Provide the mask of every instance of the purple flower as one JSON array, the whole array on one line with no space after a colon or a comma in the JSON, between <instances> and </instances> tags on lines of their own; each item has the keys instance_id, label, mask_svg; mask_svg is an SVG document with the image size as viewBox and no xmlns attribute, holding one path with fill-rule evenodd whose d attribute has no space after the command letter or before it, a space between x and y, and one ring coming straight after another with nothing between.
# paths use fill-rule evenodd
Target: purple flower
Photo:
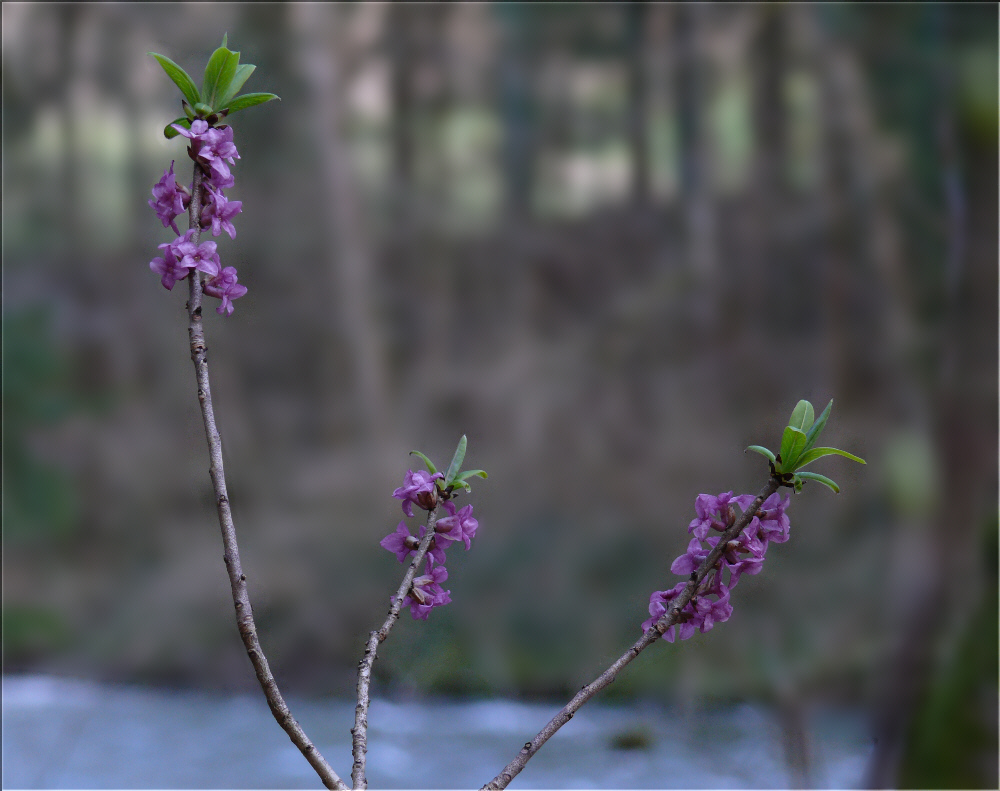
<instances>
[{"instance_id":1,"label":"purple flower","mask_svg":"<svg viewBox=\"0 0 1000 791\"><path fill-rule=\"evenodd\" d=\"M742 574L755 575L761 571L764 558L751 556L734 563L726 562L726 566L730 571L730 577L728 585L726 586L727 590L731 590L737 584L738 580Z\"/></svg>"},{"instance_id":2,"label":"purple flower","mask_svg":"<svg viewBox=\"0 0 1000 791\"><path fill-rule=\"evenodd\" d=\"M662 636L669 642L674 642L676 636L681 640L685 640L691 637L695 633L697 626L694 622L685 619L690 618L692 607L690 602L681 612L678 622L670 627Z\"/></svg>"},{"instance_id":3,"label":"purple flower","mask_svg":"<svg viewBox=\"0 0 1000 791\"><path fill-rule=\"evenodd\" d=\"M644 632L654 625L666 612L665 600L661 597L667 592L656 591L651 595L648 609L651 617L642 623L641 627Z\"/></svg>"},{"instance_id":4,"label":"purple flower","mask_svg":"<svg viewBox=\"0 0 1000 791\"><path fill-rule=\"evenodd\" d=\"M233 140L233 128L227 125L222 127L213 129L207 134L211 135L211 143L214 156L219 159L225 159L230 165L235 164L234 160L241 158L237 150Z\"/></svg>"},{"instance_id":5,"label":"purple flower","mask_svg":"<svg viewBox=\"0 0 1000 791\"><path fill-rule=\"evenodd\" d=\"M689 575L698 568L712 550L702 548L701 543L697 537L691 539L688 546L687 552L675 559L670 568L673 573L684 575Z\"/></svg>"},{"instance_id":6,"label":"purple flower","mask_svg":"<svg viewBox=\"0 0 1000 791\"><path fill-rule=\"evenodd\" d=\"M231 221L234 216L242 211L242 201L229 201L220 190L207 183L204 190L205 203L202 210L201 219L202 228L211 227L213 236L218 236L224 231L229 235L231 239L235 239L236 231Z\"/></svg>"},{"instance_id":7,"label":"purple flower","mask_svg":"<svg viewBox=\"0 0 1000 791\"><path fill-rule=\"evenodd\" d=\"M443 508L448 512L449 516L438 519L435 528L438 534L452 541L463 541L467 550L471 548L471 540L475 535L479 522L471 516L473 508L471 504L464 507L456 513L456 508L452 502L446 501Z\"/></svg>"},{"instance_id":8,"label":"purple flower","mask_svg":"<svg viewBox=\"0 0 1000 791\"><path fill-rule=\"evenodd\" d=\"M696 510L697 518L690 523L688 530L698 538L704 541L710 528L723 532L735 520L736 515L732 508L733 503L739 505L741 510L745 510L754 500L753 495L741 495L734 498L732 491L714 496L701 493L696 499Z\"/></svg>"},{"instance_id":9,"label":"purple flower","mask_svg":"<svg viewBox=\"0 0 1000 791\"><path fill-rule=\"evenodd\" d=\"M383 548L395 553L399 562L403 563L408 555L415 555L419 544L420 540L410 534L405 522L400 522L395 531L384 538L380 543ZM436 535L432 541L427 553L429 568L435 564L442 565L446 562L445 550L452 542L445 537ZM420 535L422 539L426 532L426 527L422 525Z\"/></svg>"},{"instance_id":10,"label":"purple flower","mask_svg":"<svg viewBox=\"0 0 1000 791\"><path fill-rule=\"evenodd\" d=\"M397 526L396 530L380 541L380 545L387 550L395 553L397 558L400 563L404 562L407 555L416 550L419 541L411 535L405 523L401 521Z\"/></svg>"},{"instance_id":11,"label":"purple flower","mask_svg":"<svg viewBox=\"0 0 1000 791\"><path fill-rule=\"evenodd\" d=\"M450 591L443 590L440 583L444 582L449 574L443 565L438 565L428 570L428 573L414 579L410 590L404 600L404 605L409 604L413 618L426 620L433 607L442 606L451 602Z\"/></svg>"},{"instance_id":12,"label":"purple flower","mask_svg":"<svg viewBox=\"0 0 1000 791\"><path fill-rule=\"evenodd\" d=\"M148 201L148 205L153 208L164 227L171 227L176 234L181 235L175 223L176 216L183 214L190 200L190 195L176 184L174 172L174 161L172 161L169 169L164 171L163 177L153 186L152 191L154 198Z\"/></svg>"},{"instance_id":13,"label":"purple flower","mask_svg":"<svg viewBox=\"0 0 1000 791\"><path fill-rule=\"evenodd\" d=\"M193 240L195 229L191 229L182 238L178 240L174 248L175 254L180 256L182 265L199 270L213 276L218 274L221 264L216 250L217 244L209 240L196 245Z\"/></svg>"},{"instance_id":14,"label":"purple flower","mask_svg":"<svg viewBox=\"0 0 1000 791\"><path fill-rule=\"evenodd\" d=\"M161 275L161 283L167 290L171 290L176 282L187 277L190 271L175 255L174 243L159 244L160 249L164 250L164 256L155 258L150 263L150 269Z\"/></svg>"},{"instance_id":15,"label":"purple flower","mask_svg":"<svg viewBox=\"0 0 1000 791\"><path fill-rule=\"evenodd\" d=\"M231 188L235 185L235 179L226 167L224 174L218 174L211 169L208 174L208 180L204 182L205 186L214 188L219 190Z\"/></svg>"},{"instance_id":16,"label":"purple flower","mask_svg":"<svg viewBox=\"0 0 1000 791\"><path fill-rule=\"evenodd\" d=\"M678 614L676 623L665 631L663 637L672 643L676 637L687 639L698 629L706 633L718 622L727 621L733 611L729 601L730 592L743 574L756 575L761 569L769 541L786 542L789 534L789 521L785 511L790 499L787 494L783 499L776 492L766 500L737 537L727 542L714 566L709 569L694 596ZM737 505L745 513L755 500L753 495L745 494L734 497L732 491L715 496L702 494L696 498L696 519L690 523L689 530L693 535L686 552L672 562L671 571L686 576L692 574L718 545L722 536L708 536L709 530L723 531L735 523L736 515L733 505ZM650 617L641 626L645 632L667 611L667 605L685 588L686 580L669 591L657 591L651 595L649 609ZM729 584L723 582L724 569L729 569ZM710 548L702 547L703 540Z\"/></svg>"},{"instance_id":17,"label":"purple flower","mask_svg":"<svg viewBox=\"0 0 1000 791\"><path fill-rule=\"evenodd\" d=\"M435 564L442 565L446 562L445 550L451 545L452 541L445 536L436 534L431 542L427 554L429 568ZM420 537L422 539L426 532L426 526L420 525Z\"/></svg>"},{"instance_id":18,"label":"purple flower","mask_svg":"<svg viewBox=\"0 0 1000 791\"><path fill-rule=\"evenodd\" d=\"M715 602L710 602L705 595L692 600L694 616L688 623L697 628L704 633L710 631L716 622L723 622L729 619L733 609L729 602L729 591L727 590Z\"/></svg>"},{"instance_id":19,"label":"purple flower","mask_svg":"<svg viewBox=\"0 0 1000 791\"><path fill-rule=\"evenodd\" d=\"M754 575L760 572L764 559L768 543L760 539L754 519L737 537L728 543L722 555L722 562L730 572L729 584L725 586L719 585L720 590L730 590L737 584L739 577L743 574ZM716 544L718 540L709 539L710 543ZM721 575L721 569L717 575Z\"/></svg>"},{"instance_id":20,"label":"purple flower","mask_svg":"<svg viewBox=\"0 0 1000 791\"><path fill-rule=\"evenodd\" d=\"M786 494L783 499L778 493L774 493L763 503L757 513L755 520L759 519L759 534L764 542L785 543L789 537L790 521L785 511L789 503L790 495Z\"/></svg>"},{"instance_id":21,"label":"purple flower","mask_svg":"<svg viewBox=\"0 0 1000 791\"><path fill-rule=\"evenodd\" d=\"M650 596L649 612L651 617L642 623L642 628L644 632L652 626L665 614L668 604L682 592L687 582L680 582L672 589L668 591L656 591Z\"/></svg>"},{"instance_id":22,"label":"purple flower","mask_svg":"<svg viewBox=\"0 0 1000 791\"><path fill-rule=\"evenodd\" d=\"M703 632L710 631L715 622L723 622L731 616L732 608L728 602L728 590L715 601L711 601L705 596L695 596L679 613L676 623L671 625L663 634L663 638L670 642L688 639L699 629ZM666 613L669 603L682 592L687 583L681 582L669 591L658 591L653 593L650 599L649 610L651 617L642 623L642 631L647 631Z\"/></svg>"},{"instance_id":23,"label":"purple flower","mask_svg":"<svg viewBox=\"0 0 1000 791\"><path fill-rule=\"evenodd\" d=\"M393 497L402 500L402 510L407 517L413 517L412 504L429 511L437 505L437 487L435 481L444 478L443 473L437 472L432 475L428 472L420 470L416 472L408 470L404 479L404 484L393 492Z\"/></svg>"},{"instance_id":24,"label":"purple flower","mask_svg":"<svg viewBox=\"0 0 1000 791\"><path fill-rule=\"evenodd\" d=\"M192 158L204 167L213 186L220 188L232 186L233 179L226 163L233 164L240 157L234 144L232 128L228 126L217 128L210 127L202 118L192 121L190 131L178 124L171 125L180 134L190 139L189 153Z\"/></svg>"},{"instance_id":25,"label":"purple flower","mask_svg":"<svg viewBox=\"0 0 1000 791\"><path fill-rule=\"evenodd\" d=\"M245 295L248 290L246 286L237 283L237 270L233 267L225 267L205 283L204 292L223 301L217 309L217 313L231 315L234 309L232 301ZM218 259L216 255L216 264L218 264Z\"/></svg>"},{"instance_id":26,"label":"purple flower","mask_svg":"<svg viewBox=\"0 0 1000 791\"><path fill-rule=\"evenodd\" d=\"M185 128L179 124L171 124L172 128L176 130L179 134L192 140L200 142L202 137L209 128L208 123L202 119L196 119L191 124L190 129Z\"/></svg>"}]
</instances>

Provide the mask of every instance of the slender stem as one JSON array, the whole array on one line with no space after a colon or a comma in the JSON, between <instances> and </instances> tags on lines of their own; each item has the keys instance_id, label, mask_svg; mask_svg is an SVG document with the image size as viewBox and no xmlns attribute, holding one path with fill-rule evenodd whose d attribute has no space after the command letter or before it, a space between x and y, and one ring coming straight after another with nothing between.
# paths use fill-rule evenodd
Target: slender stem
<instances>
[{"instance_id":1,"label":"slender stem","mask_svg":"<svg viewBox=\"0 0 1000 791\"><path fill-rule=\"evenodd\" d=\"M331 789L347 789L346 785L321 755L292 715L277 686L259 642L247 588L246 577L242 571L234 524L224 474L221 437L216 425L210 387L206 345L202 321L202 301L203 291L200 273L193 269L190 275L190 293L188 305L190 349L196 373L198 392L210 455L210 474L213 484L224 547L224 561L229 575L239 631L272 714L317 773L325 786ZM194 229L193 242L199 242L203 172L199 165L195 163L193 187L189 210L190 228Z\"/></svg>"},{"instance_id":2,"label":"slender stem","mask_svg":"<svg viewBox=\"0 0 1000 791\"><path fill-rule=\"evenodd\" d=\"M619 672L646 648L658 639L669 627L677 622L680 613L694 595L698 587L725 550L726 544L737 536L749 523L764 501L779 488L780 481L772 476L752 503L731 526L723 532L717 544L690 578L683 591L674 599L664 615L644 633L642 637L595 680L581 689L549 722L530 742L526 742L514 759L492 780L483 789L504 789L548 739L573 717L577 710L601 690L613 682Z\"/></svg>"},{"instance_id":3,"label":"slender stem","mask_svg":"<svg viewBox=\"0 0 1000 791\"><path fill-rule=\"evenodd\" d=\"M370 632L363 659L359 664L355 726L352 728L353 752L352 780L354 789L367 789L366 766L367 738L367 714L370 702L369 695L372 667L375 660L378 645L385 641L401 610L405 598L410 589L413 580L434 538L437 519L437 507L428 512L426 531L395 595L392 600L392 604L385 621L379 630Z\"/></svg>"}]
</instances>

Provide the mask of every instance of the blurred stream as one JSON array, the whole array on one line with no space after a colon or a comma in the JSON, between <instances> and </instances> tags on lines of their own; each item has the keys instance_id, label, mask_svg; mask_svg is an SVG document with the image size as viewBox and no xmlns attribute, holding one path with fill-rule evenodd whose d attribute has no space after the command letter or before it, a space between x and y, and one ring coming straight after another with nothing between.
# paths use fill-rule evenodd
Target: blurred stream
<instances>
[{"instance_id":1,"label":"blurred stream","mask_svg":"<svg viewBox=\"0 0 1000 791\"><path fill-rule=\"evenodd\" d=\"M262 697L103 684L41 676L3 677L3 788L287 788L320 787L314 773L274 722ZM683 712L655 705L607 706L593 705L586 707L539 752L511 786L519 788L788 788L790 776L782 758L782 732L772 711L747 705ZM476 788L491 779L558 709L558 705L493 700L394 702L377 698L370 709L368 776L372 788ZM857 788L870 749L861 712L817 711L807 721L814 787ZM289 699L291 710L342 778L350 779L350 733L354 703L349 701Z\"/></svg>"}]
</instances>

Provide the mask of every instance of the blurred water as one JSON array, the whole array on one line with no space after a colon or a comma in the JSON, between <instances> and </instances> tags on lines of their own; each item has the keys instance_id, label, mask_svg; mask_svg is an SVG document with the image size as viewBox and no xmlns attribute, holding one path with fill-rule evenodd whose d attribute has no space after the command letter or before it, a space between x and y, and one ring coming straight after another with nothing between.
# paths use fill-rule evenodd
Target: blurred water
<instances>
[{"instance_id":1,"label":"blurred water","mask_svg":"<svg viewBox=\"0 0 1000 791\"><path fill-rule=\"evenodd\" d=\"M102 684L36 676L3 677L2 787L6 788L286 788L321 787L316 776L274 721L261 696L215 694ZM774 717L766 710L748 706L682 714L656 705L606 706L591 703L550 740L512 784L512 788L787 788L790 781L782 756L782 734ZM371 788L476 788L491 779L558 709L558 705L516 703L502 700L397 702L374 700L370 712L368 774ZM812 782L818 787L858 787L869 748L861 714L829 711L815 714L809 721L809 748L813 757ZM353 702L289 699L292 711L340 776L350 781L350 728L353 723ZM628 732L647 736L644 748L614 749L613 739Z\"/></svg>"}]
</instances>

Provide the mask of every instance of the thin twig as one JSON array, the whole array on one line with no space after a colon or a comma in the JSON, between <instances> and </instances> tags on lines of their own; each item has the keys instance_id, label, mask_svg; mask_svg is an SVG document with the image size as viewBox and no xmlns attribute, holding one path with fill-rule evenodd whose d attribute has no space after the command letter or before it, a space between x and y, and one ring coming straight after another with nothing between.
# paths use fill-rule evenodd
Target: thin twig
<instances>
[{"instance_id":1,"label":"thin twig","mask_svg":"<svg viewBox=\"0 0 1000 791\"><path fill-rule=\"evenodd\" d=\"M676 623L680 613L694 595L700 584L722 555L728 542L736 537L748 524L766 499L778 489L780 481L772 476L753 502L730 527L723 532L719 541L695 572L681 593L672 601L665 614L644 633L642 637L595 680L581 689L549 722L530 742L526 742L514 759L491 781L482 788L491 790L504 789L548 739L573 717L577 710L598 692L613 682L619 672L646 648L662 636L670 626Z\"/></svg>"},{"instance_id":2,"label":"thin twig","mask_svg":"<svg viewBox=\"0 0 1000 791\"><path fill-rule=\"evenodd\" d=\"M354 789L367 789L366 766L367 738L367 714L370 702L369 693L372 667L375 660L378 645L385 641L400 612L413 580L434 538L437 519L437 507L428 512L426 531L393 600L385 622L379 630L370 632L363 659L359 664L355 726L352 728L353 750L352 780Z\"/></svg>"},{"instance_id":3,"label":"thin twig","mask_svg":"<svg viewBox=\"0 0 1000 791\"><path fill-rule=\"evenodd\" d=\"M206 345L202 321L202 301L203 291L200 272L192 270L189 276L190 292L188 305L191 354L196 373L198 392L210 455L210 474L213 484L224 547L224 559L230 580L239 631L272 714L317 773L325 786L331 789L347 789L346 785L321 755L292 715L279 690L258 640L246 583L246 578L242 571L237 542L224 473L221 438L216 425L210 387ZM199 243L203 171L196 162L189 212L190 228L194 229L193 242Z\"/></svg>"}]
</instances>

